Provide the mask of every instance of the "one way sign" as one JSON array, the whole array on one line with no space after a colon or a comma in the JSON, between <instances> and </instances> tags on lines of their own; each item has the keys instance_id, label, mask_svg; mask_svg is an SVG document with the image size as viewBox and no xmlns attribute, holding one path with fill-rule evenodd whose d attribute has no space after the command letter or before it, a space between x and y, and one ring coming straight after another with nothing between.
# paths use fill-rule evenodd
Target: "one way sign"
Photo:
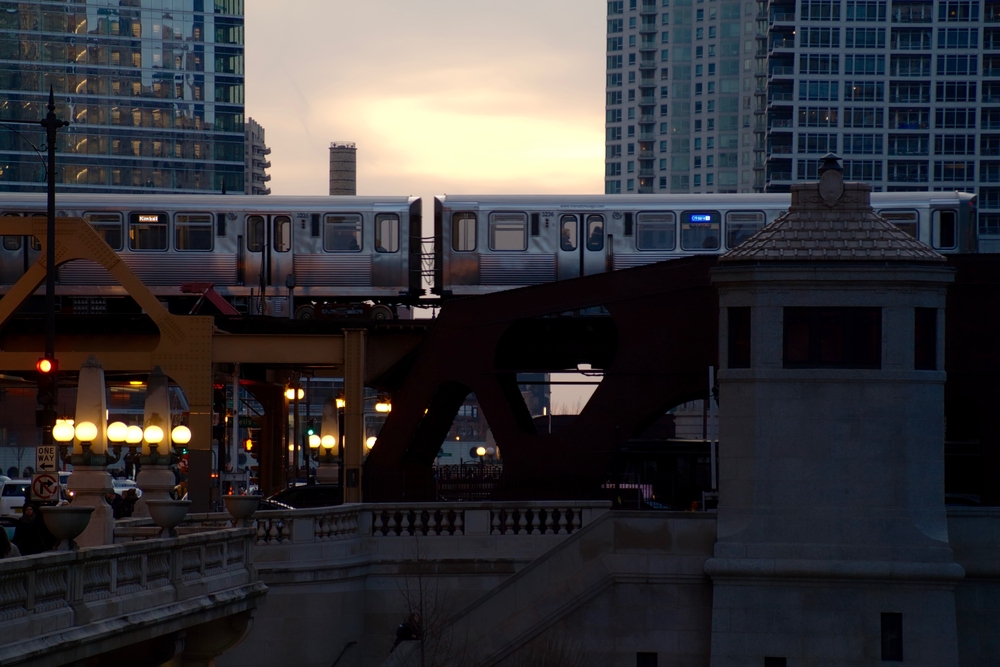
<instances>
[{"instance_id":1,"label":"one way sign","mask_svg":"<svg viewBox=\"0 0 1000 667\"><path fill-rule=\"evenodd\" d=\"M41 445L36 448L36 463L35 470L39 472L53 472L57 470L56 466L57 446L53 445Z\"/></svg>"}]
</instances>

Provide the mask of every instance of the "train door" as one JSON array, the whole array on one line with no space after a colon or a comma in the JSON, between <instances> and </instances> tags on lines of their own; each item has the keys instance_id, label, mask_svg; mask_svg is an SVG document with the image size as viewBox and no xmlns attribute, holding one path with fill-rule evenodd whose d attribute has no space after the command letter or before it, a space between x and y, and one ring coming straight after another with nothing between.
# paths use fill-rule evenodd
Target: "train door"
<instances>
[{"instance_id":1,"label":"train door","mask_svg":"<svg viewBox=\"0 0 1000 667\"><path fill-rule=\"evenodd\" d=\"M258 290L267 290L271 287L285 287L286 277L293 272L291 246L292 248L292 220L290 215L275 215L253 214L246 217L245 234L245 284Z\"/></svg>"},{"instance_id":2,"label":"train door","mask_svg":"<svg viewBox=\"0 0 1000 667\"><path fill-rule=\"evenodd\" d=\"M606 220L603 214L585 213L587 214L564 213L559 216L559 238L557 272L560 280L601 273L607 270L606 261Z\"/></svg>"},{"instance_id":3,"label":"train door","mask_svg":"<svg viewBox=\"0 0 1000 667\"><path fill-rule=\"evenodd\" d=\"M394 211L379 211L376 205L376 213L374 217L374 252L372 256L372 285L384 287L398 287L402 289L405 284L403 272L402 255L400 251L400 233L401 223L398 208Z\"/></svg>"}]
</instances>

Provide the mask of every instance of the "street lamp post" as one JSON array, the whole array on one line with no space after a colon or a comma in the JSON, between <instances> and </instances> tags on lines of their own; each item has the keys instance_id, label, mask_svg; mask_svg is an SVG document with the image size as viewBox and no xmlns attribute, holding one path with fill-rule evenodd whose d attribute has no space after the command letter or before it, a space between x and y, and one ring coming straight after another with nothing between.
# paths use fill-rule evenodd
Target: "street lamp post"
<instances>
[{"instance_id":1,"label":"street lamp post","mask_svg":"<svg viewBox=\"0 0 1000 667\"><path fill-rule=\"evenodd\" d=\"M45 118L39 121L13 120L3 120L2 123L41 125L46 133L47 164L46 168L47 182L47 220L46 231L45 336L44 359L55 360L55 178L55 155L58 129L69 125L68 121L61 120L55 114L54 88L50 87L49 99ZM53 389L48 398L47 404L42 405L42 413L41 426L43 430L42 439L43 444L52 444L52 431L55 421L55 412L57 383L53 383Z\"/></svg>"}]
</instances>

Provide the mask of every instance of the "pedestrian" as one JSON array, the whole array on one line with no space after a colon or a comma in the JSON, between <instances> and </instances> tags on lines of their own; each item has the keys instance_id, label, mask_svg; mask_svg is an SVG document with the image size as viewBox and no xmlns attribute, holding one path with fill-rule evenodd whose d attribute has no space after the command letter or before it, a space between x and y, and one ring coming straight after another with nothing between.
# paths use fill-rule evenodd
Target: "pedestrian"
<instances>
[{"instance_id":1,"label":"pedestrian","mask_svg":"<svg viewBox=\"0 0 1000 667\"><path fill-rule=\"evenodd\" d=\"M113 519L123 518L124 504L122 496L120 495L112 489L113 490L106 491L105 496L106 502L111 506L113 513Z\"/></svg>"},{"instance_id":2,"label":"pedestrian","mask_svg":"<svg viewBox=\"0 0 1000 667\"><path fill-rule=\"evenodd\" d=\"M18 478L18 470L16 466L10 466L6 472L6 476L12 479Z\"/></svg>"},{"instance_id":3,"label":"pedestrian","mask_svg":"<svg viewBox=\"0 0 1000 667\"><path fill-rule=\"evenodd\" d=\"M130 488L126 489L122 497L122 517L124 518L131 517L134 512L134 507L138 499L136 489Z\"/></svg>"},{"instance_id":4,"label":"pedestrian","mask_svg":"<svg viewBox=\"0 0 1000 667\"><path fill-rule=\"evenodd\" d=\"M11 542L4 527L0 527L0 559L18 557L21 555L18 547Z\"/></svg>"},{"instance_id":5,"label":"pedestrian","mask_svg":"<svg viewBox=\"0 0 1000 667\"><path fill-rule=\"evenodd\" d=\"M44 552L50 550L54 545L56 541L46 527L35 503L26 501L23 507L22 514L16 526L13 541L18 548L21 554L26 556Z\"/></svg>"},{"instance_id":6,"label":"pedestrian","mask_svg":"<svg viewBox=\"0 0 1000 667\"><path fill-rule=\"evenodd\" d=\"M34 471L33 467L29 466L25 468L24 468L22 477L25 479L29 479L33 476Z\"/></svg>"}]
</instances>

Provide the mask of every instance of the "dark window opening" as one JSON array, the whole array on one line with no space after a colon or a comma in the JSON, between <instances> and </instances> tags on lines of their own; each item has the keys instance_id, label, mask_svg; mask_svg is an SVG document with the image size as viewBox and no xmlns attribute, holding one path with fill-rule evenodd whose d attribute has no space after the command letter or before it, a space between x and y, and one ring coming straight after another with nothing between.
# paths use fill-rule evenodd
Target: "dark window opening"
<instances>
[{"instance_id":1,"label":"dark window opening","mask_svg":"<svg viewBox=\"0 0 1000 667\"><path fill-rule=\"evenodd\" d=\"M902 613L881 613L881 657L882 661L903 661L902 620Z\"/></svg>"},{"instance_id":2,"label":"dark window opening","mask_svg":"<svg viewBox=\"0 0 1000 667\"><path fill-rule=\"evenodd\" d=\"M868 307L785 307L784 315L783 364L785 368L838 368L881 369L881 309Z\"/></svg>"},{"instance_id":3,"label":"dark window opening","mask_svg":"<svg viewBox=\"0 0 1000 667\"><path fill-rule=\"evenodd\" d=\"M311 214L311 225L310 236L317 239L320 235L320 214Z\"/></svg>"},{"instance_id":4,"label":"dark window opening","mask_svg":"<svg viewBox=\"0 0 1000 667\"><path fill-rule=\"evenodd\" d=\"M751 307L729 307L728 312L728 368L751 368Z\"/></svg>"},{"instance_id":5,"label":"dark window opening","mask_svg":"<svg viewBox=\"0 0 1000 667\"><path fill-rule=\"evenodd\" d=\"M784 657L764 657L764 667L787 667L787 659Z\"/></svg>"},{"instance_id":6,"label":"dark window opening","mask_svg":"<svg viewBox=\"0 0 1000 667\"><path fill-rule=\"evenodd\" d=\"M914 370L937 370L937 309L931 308L915 308Z\"/></svg>"},{"instance_id":7,"label":"dark window opening","mask_svg":"<svg viewBox=\"0 0 1000 667\"><path fill-rule=\"evenodd\" d=\"M624 213L624 236L629 237L633 235L633 213Z\"/></svg>"},{"instance_id":8,"label":"dark window opening","mask_svg":"<svg viewBox=\"0 0 1000 667\"><path fill-rule=\"evenodd\" d=\"M226 213L216 213L216 235L220 237L226 237Z\"/></svg>"},{"instance_id":9,"label":"dark window opening","mask_svg":"<svg viewBox=\"0 0 1000 667\"><path fill-rule=\"evenodd\" d=\"M651 652L636 652L636 667L657 667L658 663L658 654Z\"/></svg>"},{"instance_id":10,"label":"dark window opening","mask_svg":"<svg viewBox=\"0 0 1000 667\"><path fill-rule=\"evenodd\" d=\"M539 236L539 213L532 213L530 225L531 225L530 232L531 236Z\"/></svg>"},{"instance_id":11,"label":"dark window opening","mask_svg":"<svg viewBox=\"0 0 1000 667\"><path fill-rule=\"evenodd\" d=\"M943 211L935 211L934 239L934 247L943 249L954 248L956 244L957 231L956 226L956 215L955 211L945 210Z\"/></svg>"}]
</instances>

